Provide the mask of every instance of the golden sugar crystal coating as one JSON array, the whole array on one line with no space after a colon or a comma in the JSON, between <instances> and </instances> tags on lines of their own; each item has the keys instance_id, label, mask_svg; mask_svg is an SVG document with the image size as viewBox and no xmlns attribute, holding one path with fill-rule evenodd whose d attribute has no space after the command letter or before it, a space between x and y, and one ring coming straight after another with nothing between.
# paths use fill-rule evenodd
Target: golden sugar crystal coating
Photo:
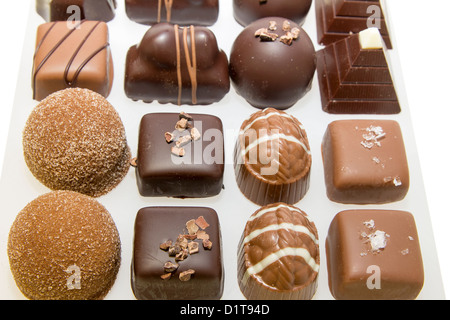
<instances>
[{"instance_id":1,"label":"golden sugar crystal coating","mask_svg":"<svg viewBox=\"0 0 450 320\"><path fill-rule=\"evenodd\" d=\"M107 294L114 283L120 266L121 258L121 243L118 231L111 215L100 203L93 198L71 191L53 191L37 198L28 204L17 216L10 230L7 247L11 271L18 287L28 299L62 300L101 299Z\"/></svg>"},{"instance_id":2,"label":"golden sugar crystal coating","mask_svg":"<svg viewBox=\"0 0 450 320\"><path fill-rule=\"evenodd\" d=\"M127 142L124 126L118 114L111 104L101 95L87 89L72 88L56 92L39 103L29 116L23 134L23 150L26 163L35 177L52 190L71 190L95 197L103 195L110 191L124 178L129 168L131 155Z\"/></svg>"}]
</instances>

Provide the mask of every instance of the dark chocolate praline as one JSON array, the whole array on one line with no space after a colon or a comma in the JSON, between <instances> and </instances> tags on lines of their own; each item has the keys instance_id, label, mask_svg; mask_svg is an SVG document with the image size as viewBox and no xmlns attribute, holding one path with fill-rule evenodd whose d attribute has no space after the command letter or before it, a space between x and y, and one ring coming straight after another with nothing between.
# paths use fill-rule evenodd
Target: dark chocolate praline
<instances>
[{"instance_id":1,"label":"dark chocolate praline","mask_svg":"<svg viewBox=\"0 0 450 320\"><path fill-rule=\"evenodd\" d=\"M251 0L233 0L233 10L234 16L237 22L244 26L248 25L252 22L261 18L272 16L278 16L287 18L299 24L303 24L312 4L312 0L267 0L263 1Z\"/></svg>"},{"instance_id":2,"label":"dark chocolate praline","mask_svg":"<svg viewBox=\"0 0 450 320\"><path fill-rule=\"evenodd\" d=\"M294 22L281 17L269 17L255 21L245 28L236 39L231 49L229 69L232 83L237 93L247 100L252 106L263 109L269 106L281 110L289 108L297 102L310 90L316 66L315 48L308 34ZM259 31L265 29L274 39L257 35ZM298 36L289 40L289 35L297 32Z\"/></svg>"}]
</instances>

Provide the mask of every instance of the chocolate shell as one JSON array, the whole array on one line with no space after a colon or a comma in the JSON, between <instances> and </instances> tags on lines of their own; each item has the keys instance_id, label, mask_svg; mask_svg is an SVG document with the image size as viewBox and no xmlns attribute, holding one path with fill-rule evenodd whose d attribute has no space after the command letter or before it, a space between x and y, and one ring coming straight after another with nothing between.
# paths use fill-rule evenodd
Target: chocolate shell
<instances>
[{"instance_id":1,"label":"chocolate shell","mask_svg":"<svg viewBox=\"0 0 450 320\"><path fill-rule=\"evenodd\" d=\"M229 92L230 84L228 69L228 60L225 52L219 49L215 36L212 31L205 27L196 27L192 26L183 28L167 23L160 23L150 28L144 36L141 42L129 49L126 60L125 83L125 92L128 97L134 100L142 100L147 103L156 100L161 103L200 105L212 104L219 101Z\"/></svg>"},{"instance_id":2,"label":"chocolate shell","mask_svg":"<svg viewBox=\"0 0 450 320\"><path fill-rule=\"evenodd\" d=\"M232 47L230 55L230 76L237 93L253 106L262 109L268 106L279 109L287 109L299 101L311 88L312 81L316 70L315 51L314 45L306 32L294 22L284 18L274 17L259 19L246 27L236 39Z\"/></svg>"},{"instance_id":3,"label":"chocolate shell","mask_svg":"<svg viewBox=\"0 0 450 320\"><path fill-rule=\"evenodd\" d=\"M167 22L186 26L191 24L199 26L208 26L212 25L217 21L219 12L219 0L134 0L125 0L125 7L127 15L129 19L141 24L152 25L162 22Z\"/></svg>"},{"instance_id":4,"label":"chocolate shell","mask_svg":"<svg viewBox=\"0 0 450 320\"><path fill-rule=\"evenodd\" d=\"M239 244L238 257L238 281L240 289L246 298L250 300L307 300L313 297L317 289L320 258L317 229L306 213L296 207L287 205L283 203L276 203L263 207L258 210L249 218Z\"/></svg>"},{"instance_id":5,"label":"chocolate shell","mask_svg":"<svg viewBox=\"0 0 450 320\"><path fill-rule=\"evenodd\" d=\"M287 18L302 26L310 9L313 0L237 0L233 0L233 10L235 19L242 25L246 26L256 20L267 17L272 17L274 16Z\"/></svg>"},{"instance_id":6,"label":"chocolate shell","mask_svg":"<svg viewBox=\"0 0 450 320\"><path fill-rule=\"evenodd\" d=\"M257 204L262 205L278 202L284 202L290 204L294 204L304 197L309 187L310 168L312 159L309 144L305 130L300 122L294 117L284 112L272 108L268 108L253 114L248 120L243 122L235 148L234 157L234 165L236 180L241 192L250 200Z\"/></svg>"}]
</instances>

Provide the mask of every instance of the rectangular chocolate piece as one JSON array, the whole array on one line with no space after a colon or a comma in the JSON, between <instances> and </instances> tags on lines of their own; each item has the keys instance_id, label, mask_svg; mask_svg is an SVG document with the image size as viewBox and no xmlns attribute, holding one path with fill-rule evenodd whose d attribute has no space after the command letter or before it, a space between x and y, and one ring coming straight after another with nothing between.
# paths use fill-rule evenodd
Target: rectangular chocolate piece
<instances>
[{"instance_id":1,"label":"rectangular chocolate piece","mask_svg":"<svg viewBox=\"0 0 450 320\"><path fill-rule=\"evenodd\" d=\"M323 110L330 113L371 114L394 114L400 112L400 106L381 39L377 29L371 28L331 44L317 52L317 69ZM371 43L366 45L367 40Z\"/></svg>"},{"instance_id":2,"label":"rectangular chocolate piece","mask_svg":"<svg viewBox=\"0 0 450 320\"><path fill-rule=\"evenodd\" d=\"M189 25L208 26L212 25L217 21L219 12L219 0L178 0L174 1L162 0L125 0L125 6L126 12L129 19L142 24L151 25L162 22L168 22L185 26Z\"/></svg>"},{"instance_id":3,"label":"rectangular chocolate piece","mask_svg":"<svg viewBox=\"0 0 450 320\"><path fill-rule=\"evenodd\" d=\"M384 18L383 10L381 8L380 4L378 0L332 0L335 9L336 15L341 16L349 16L368 17L372 16L374 13L371 6L375 6L379 8L380 17Z\"/></svg>"},{"instance_id":4,"label":"rectangular chocolate piece","mask_svg":"<svg viewBox=\"0 0 450 320\"><path fill-rule=\"evenodd\" d=\"M36 0L36 9L39 15L41 15L47 23L51 21L86 20L103 21L107 22L111 20L115 17L115 10L117 6L116 0Z\"/></svg>"},{"instance_id":5,"label":"rectangular chocolate piece","mask_svg":"<svg viewBox=\"0 0 450 320\"><path fill-rule=\"evenodd\" d=\"M336 202L350 204L376 204L387 203L402 200L407 194L409 187L409 172L405 148L400 127L396 121L390 120L338 120L329 124L322 142L322 151L326 189L328 198Z\"/></svg>"},{"instance_id":6,"label":"rectangular chocolate piece","mask_svg":"<svg viewBox=\"0 0 450 320\"><path fill-rule=\"evenodd\" d=\"M326 242L326 250L328 271L329 289L336 300L403 300L416 299L422 289L424 281L424 271L419 240L413 215L409 212L392 210L348 210L337 213L330 225Z\"/></svg>"},{"instance_id":7,"label":"rectangular chocolate piece","mask_svg":"<svg viewBox=\"0 0 450 320\"><path fill-rule=\"evenodd\" d=\"M177 113L152 113L144 116L141 121L139 132L139 136L136 174L139 191L142 196L195 197L210 197L219 194L223 187L224 157L223 127L220 118L211 115L201 114L190 114L194 121L188 121L186 129L174 129L178 121L183 118ZM166 133L172 134L174 139L170 142L166 142ZM187 139L181 145L177 146L177 142L181 139ZM196 129L199 135L193 138Z\"/></svg>"},{"instance_id":8,"label":"rectangular chocolate piece","mask_svg":"<svg viewBox=\"0 0 450 320\"><path fill-rule=\"evenodd\" d=\"M108 28L105 22L84 20L75 22L71 28L66 21L61 21L45 23L39 26L37 32L36 49L33 61L33 72L32 76L33 98L40 101L50 94L60 90L72 87L79 87L89 89L107 97L111 91L114 73L112 57L109 42Z\"/></svg>"},{"instance_id":9,"label":"rectangular chocolate piece","mask_svg":"<svg viewBox=\"0 0 450 320\"><path fill-rule=\"evenodd\" d=\"M343 39L352 34L357 33L367 28L377 26L388 49L392 49L392 45L387 24L384 17L383 10L379 0L375 1L353 1L337 2L329 0L316 0L315 3L316 18L318 43L324 45L328 45L336 41ZM366 2L372 5L378 6L380 10L367 16L367 14L361 16L357 13L350 15L346 15L340 14L340 10L339 4L343 5L348 2L356 3L359 2ZM374 13L376 16L377 12L381 16L374 20Z\"/></svg>"},{"instance_id":10,"label":"rectangular chocolate piece","mask_svg":"<svg viewBox=\"0 0 450 320\"><path fill-rule=\"evenodd\" d=\"M213 209L204 207L145 207L138 212L135 222L131 282L133 293L138 300L205 300L220 299L223 293L224 277L221 236L220 226L217 214ZM185 239L178 242L177 239ZM165 266L165 262L171 262Z\"/></svg>"}]
</instances>

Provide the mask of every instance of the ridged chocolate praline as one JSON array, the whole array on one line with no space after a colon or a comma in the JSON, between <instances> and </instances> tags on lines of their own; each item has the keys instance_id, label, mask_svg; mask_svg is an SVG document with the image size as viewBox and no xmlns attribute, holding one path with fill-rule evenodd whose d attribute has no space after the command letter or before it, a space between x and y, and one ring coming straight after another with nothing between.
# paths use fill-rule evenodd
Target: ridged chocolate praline
<instances>
[{"instance_id":1,"label":"ridged chocolate praline","mask_svg":"<svg viewBox=\"0 0 450 320\"><path fill-rule=\"evenodd\" d=\"M264 205L277 202L284 202L292 205L303 198L309 188L310 171L312 159L308 139L305 130L300 122L294 117L283 111L268 108L252 114L249 119L243 122L235 148L234 157L234 167L237 184L244 195L250 200L259 205Z\"/></svg>"},{"instance_id":2,"label":"ridged chocolate praline","mask_svg":"<svg viewBox=\"0 0 450 320\"><path fill-rule=\"evenodd\" d=\"M308 34L294 22L281 17L269 17L255 21L245 28L236 39L231 50L229 68L232 83L237 93L253 106L259 108L272 107L278 109L287 109L299 101L311 88L313 78L316 68L315 48ZM276 30L267 30L270 34L276 35L276 39L272 41L256 35L258 30L269 28L273 21L276 25ZM298 28L298 37L288 44L281 41L286 34ZM289 31L282 26L290 24Z\"/></svg>"}]
</instances>

